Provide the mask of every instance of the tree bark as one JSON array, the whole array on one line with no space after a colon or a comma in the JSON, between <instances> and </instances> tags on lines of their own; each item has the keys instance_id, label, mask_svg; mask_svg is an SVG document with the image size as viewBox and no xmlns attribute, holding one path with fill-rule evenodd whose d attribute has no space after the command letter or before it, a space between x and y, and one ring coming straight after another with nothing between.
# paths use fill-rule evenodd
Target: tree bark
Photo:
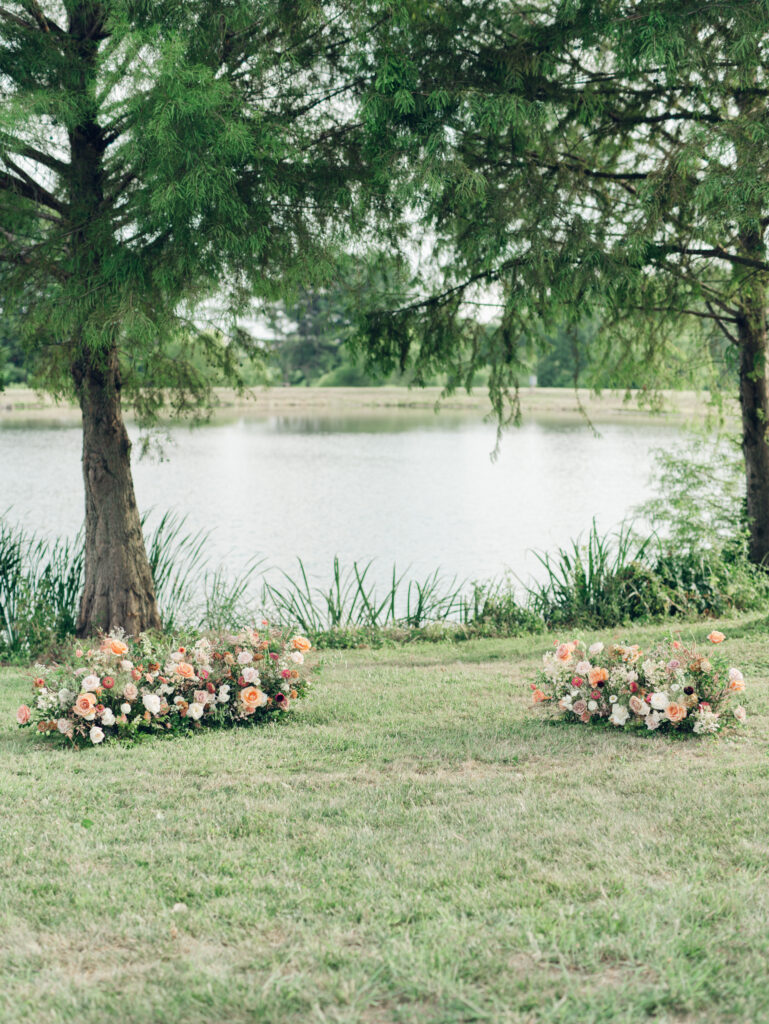
<instances>
[{"instance_id":1,"label":"tree bark","mask_svg":"<svg viewBox=\"0 0 769 1024\"><path fill-rule=\"evenodd\" d=\"M130 467L131 444L122 416L117 349L113 349L95 366L95 359L73 367L73 374L82 412L83 438L82 460L85 489L85 578L77 628L80 636L121 628L131 635L161 626L150 567L143 538Z\"/></svg>"},{"instance_id":2,"label":"tree bark","mask_svg":"<svg viewBox=\"0 0 769 1024\"><path fill-rule=\"evenodd\" d=\"M750 299L745 305L737 326L740 345L740 398L742 421L742 446L745 459L747 492L747 509L749 520L749 555L752 562L769 565L769 382L767 376L767 349L766 294L762 287L756 295L757 283L753 282Z\"/></svg>"}]
</instances>

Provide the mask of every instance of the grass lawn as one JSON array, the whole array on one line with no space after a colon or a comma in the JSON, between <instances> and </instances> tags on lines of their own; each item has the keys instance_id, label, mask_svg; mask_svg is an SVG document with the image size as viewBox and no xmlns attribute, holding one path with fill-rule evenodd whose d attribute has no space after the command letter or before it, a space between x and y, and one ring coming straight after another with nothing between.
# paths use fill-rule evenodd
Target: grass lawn
<instances>
[{"instance_id":1,"label":"grass lawn","mask_svg":"<svg viewBox=\"0 0 769 1024\"><path fill-rule=\"evenodd\" d=\"M325 654L314 691L289 720L265 728L73 752L54 748L14 725L13 711L29 693L25 672L0 670L0 1021L161 1024L465 1022L759 1022L769 1018L769 622L755 617L721 623L734 662L746 672L748 724L733 736L681 742L655 734L637 737L607 730L550 724L531 709L527 682L549 640L541 638ZM648 640L661 630L632 631ZM703 638L713 624L690 629Z\"/></svg>"}]
</instances>

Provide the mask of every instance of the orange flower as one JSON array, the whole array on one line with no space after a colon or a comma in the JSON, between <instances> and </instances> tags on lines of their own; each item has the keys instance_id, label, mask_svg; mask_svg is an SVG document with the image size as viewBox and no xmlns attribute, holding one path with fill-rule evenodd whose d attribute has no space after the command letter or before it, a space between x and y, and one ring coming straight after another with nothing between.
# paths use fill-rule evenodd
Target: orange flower
<instances>
[{"instance_id":1,"label":"orange flower","mask_svg":"<svg viewBox=\"0 0 769 1024\"><path fill-rule=\"evenodd\" d=\"M102 642L102 650L117 656L125 655L128 651L128 647L122 640L109 637Z\"/></svg>"},{"instance_id":2,"label":"orange flower","mask_svg":"<svg viewBox=\"0 0 769 1024\"><path fill-rule=\"evenodd\" d=\"M546 701L550 699L544 692L537 688L535 688L532 695L534 703L538 703Z\"/></svg>"},{"instance_id":3,"label":"orange flower","mask_svg":"<svg viewBox=\"0 0 769 1024\"><path fill-rule=\"evenodd\" d=\"M176 674L186 679L194 678L194 670L191 664L182 661L176 664L174 670Z\"/></svg>"},{"instance_id":4,"label":"orange flower","mask_svg":"<svg viewBox=\"0 0 769 1024\"><path fill-rule=\"evenodd\" d=\"M85 692L80 694L77 698L74 707L75 713L86 720L90 721L94 719L96 714L96 699L93 693L89 692Z\"/></svg>"},{"instance_id":5,"label":"orange flower","mask_svg":"<svg viewBox=\"0 0 769 1024\"><path fill-rule=\"evenodd\" d=\"M247 714L253 713L259 707L264 706L267 702L267 698L265 694L255 686L245 687L240 693L239 697Z\"/></svg>"},{"instance_id":6,"label":"orange flower","mask_svg":"<svg viewBox=\"0 0 769 1024\"><path fill-rule=\"evenodd\" d=\"M741 692L745 690L745 683L743 678L733 678L729 684L729 690L733 692Z\"/></svg>"},{"instance_id":7,"label":"orange flower","mask_svg":"<svg viewBox=\"0 0 769 1024\"><path fill-rule=\"evenodd\" d=\"M670 703L667 707L665 712L666 716L671 722L676 723L681 722L687 715L687 709L685 705L677 703Z\"/></svg>"},{"instance_id":8,"label":"orange flower","mask_svg":"<svg viewBox=\"0 0 769 1024\"><path fill-rule=\"evenodd\" d=\"M725 635L721 632L713 629L707 638L710 642L714 644L718 644L722 642L726 639Z\"/></svg>"},{"instance_id":9,"label":"orange flower","mask_svg":"<svg viewBox=\"0 0 769 1024\"><path fill-rule=\"evenodd\" d=\"M302 636L295 636L292 640L292 645L294 649L303 652L310 650L311 646L310 641L306 638Z\"/></svg>"},{"instance_id":10,"label":"orange flower","mask_svg":"<svg viewBox=\"0 0 769 1024\"><path fill-rule=\"evenodd\" d=\"M564 663L570 661L575 647L574 643L563 643L557 646L555 654L556 658Z\"/></svg>"},{"instance_id":11,"label":"orange flower","mask_svg":"<svg viewBox=\"0 0 769 1024\"><path fill-rule=\"evenodd\" d=\"M593 667L588 674L588 680L591 686L595 687L598 682L604 682L608 680L608 672L606 668L600 667Z\"/></svg>"}]
</instances>

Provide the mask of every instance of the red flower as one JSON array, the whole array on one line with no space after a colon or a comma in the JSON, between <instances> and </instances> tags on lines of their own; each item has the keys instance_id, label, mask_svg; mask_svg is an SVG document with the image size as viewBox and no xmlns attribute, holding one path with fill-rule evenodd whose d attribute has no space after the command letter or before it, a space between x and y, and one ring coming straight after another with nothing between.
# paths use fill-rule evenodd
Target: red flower
<instances>
[{"instance_id":1,"label":"red flower","mask_svg":"<svg viewBox=\"0 0 769 1024\"><path fill-rule=\"evenodd\" d=\"M113 688L115 684L114 683L114 679L111 677L104 677L101 684L104 688L109 689Z\"/></svg>"},{"instance_id":2,"label":"red flower","mask_svg":"<svg viewBox=\"0 0 769 1024\"><path fill-rule=\"evenodd\" d=\"M637 692L639 688L637 682L632 681L629 686L630 690L633 694Z\"/></svg>"},{"instance_id":3,"label":"red flower","mask_svg":"<svg viewBox=\"0 0 769 1024\"><path fill-rule=\"evenodd\" d=\"M574 676L571 681L573 686L578 687L582 685L583 681L580 677Z\"/></svg>"}]
</instances>

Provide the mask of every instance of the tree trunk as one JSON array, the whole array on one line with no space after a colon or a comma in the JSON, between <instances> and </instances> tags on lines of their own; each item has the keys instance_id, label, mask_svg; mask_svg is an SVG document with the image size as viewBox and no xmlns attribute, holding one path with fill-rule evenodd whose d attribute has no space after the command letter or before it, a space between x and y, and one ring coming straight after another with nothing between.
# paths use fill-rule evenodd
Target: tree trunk
<instances>
[{"instance_id":1,"label":"tree trunk","mask_svg":"<svg viewBox=\"0 0 769 1024\"><path fill-rule=\"evenodd\" d=\"M152 577L143 537L130 468L131 445L122 416L117 352L114 348L98 364L95 357L75 366L73 373L82 411L83 437L82 463L85 488L85 579L77 628L81 637L121 627L129 635L161 626Z\"/></svg>"},{"instance_id":2,"label":"tree trunk","mask_svg":"<svg viewBox=\"0 0 769 1024\"><path fill-rule=\"evenodd\" d=\"M756 296L754 283L750 302L746 303L737 326L740 345L740 399L742 419L742 445L745 459L747 491L747 509L749 520L749 554L752 562L769 565L769 383L767 377L767 329L764 291Z\"/></svg>"}]
</instances>

